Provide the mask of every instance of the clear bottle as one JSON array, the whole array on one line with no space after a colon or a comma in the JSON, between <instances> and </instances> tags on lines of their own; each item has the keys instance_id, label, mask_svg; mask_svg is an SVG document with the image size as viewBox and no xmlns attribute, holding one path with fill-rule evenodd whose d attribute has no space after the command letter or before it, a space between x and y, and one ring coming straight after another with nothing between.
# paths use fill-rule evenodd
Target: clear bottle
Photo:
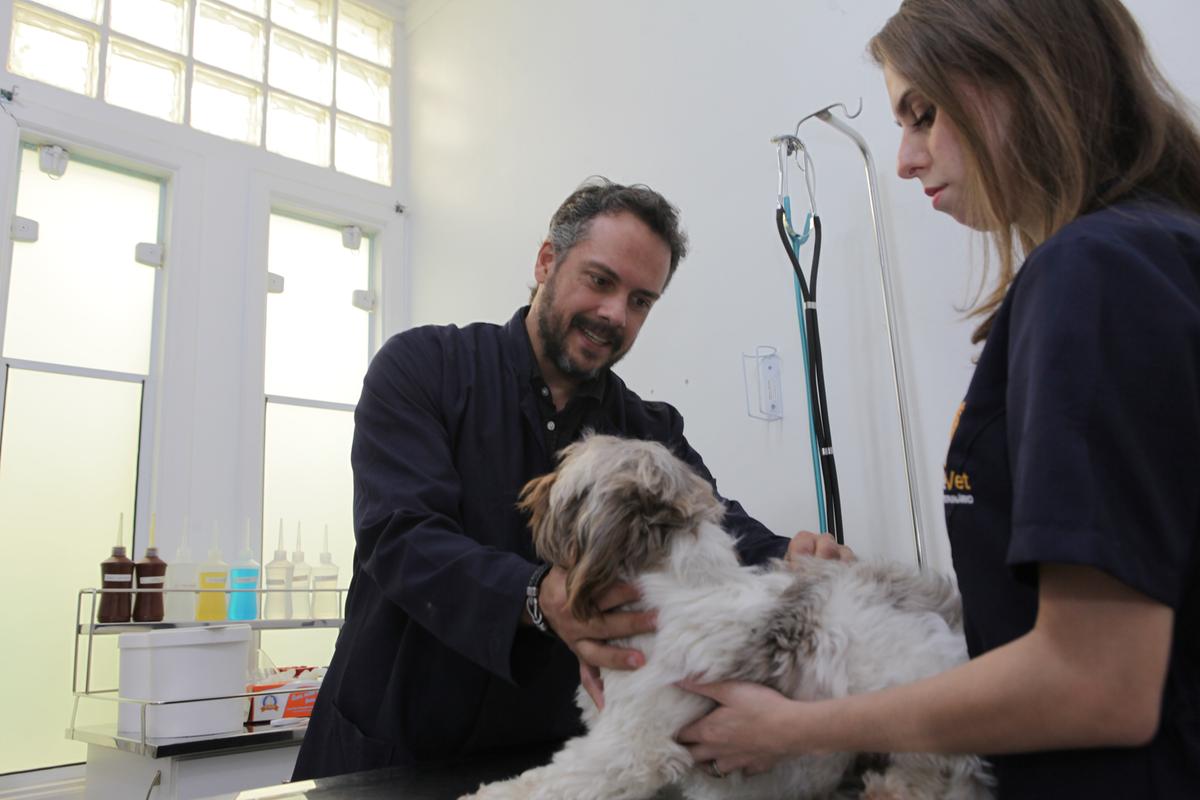
<instances>
[{"instance_id":1,"label":"clear bottle","mask_svg":"<svg viewBox=\"0 0 1200 800\"><path fill-rule=\"evenodd\" d=\"M287 558L283 535L283 522L281 518L279 528L278 543L272 560L264 566L266 593L263 612L263 619L292 619L292 610L291 593L283 590L291 588L293 564Z\"/></svg>"},{"instance_id":2,"label":"clear bottle","mask_svg":"<svg viewBox=\"0 0 1200 800\"><path fill-rule=\"evenodd\" d=\"M311 579L312 573L311 566L305 562L305 557L302 549L300 523L297 522L296 549L293 553L293 571L291 587L294 591L290 593L292 597L292 619L308 619L312 617L311 591L312 585Z\"/></svg>"},{"instance_id":3,"label":"clear bottle","mask_svg":"<svg viewBox=\"0 0 1200 800\"><path fill-rule=\"evenodd\" d=\"M313 609L313 618L318 619L329 619L338 618L341 614L338 593L334 591L337 587L338 568L332 561L329 549L329 534L327 524L324 530L323 550L319 555L319 563L312 565Z\"/></svg>"},{"instance_id":4,"label":"clear bottle","mask_svg":"<svg viewBox=\"0 0 1200 800\"><path fill-rule=\"evenodd\" d=\"M173 561L169 563L166 574L165 589L177 591L166 591L164 619L168 621L192 621L196 619L196 607L197 597L194 591L198 586L198 564L194 561L187 539L188 523L185 517L180 543Z\"/></svg>"},{"instance_id":5,"label":"clear bottle","mask_svg":"<svg viewBox=\"0 0 1200 800\"><path fill-rule=\"evenodd\" d=\"M229 566L224 560L219 545L217 522L213 523L213 544L207 561L200 565L198 572L198 582L200 590L209 589L223 590L227 588ZM227 593L223 591L201 591L197 602L196 621L223 621L228 619Z\"/></svg>"},{"instance_id":6,"label":"clear bottle","mask_svg":"<svg viewBox=\"0 0 1200 800\"><path fill-rule=\"evenodd\" d=\"M250 522L248 518L245 523L244 545L230 571L230 585L229 620L253 620L258 618L259 607L257 590L259 586L260 574L260 564L254 559L250 544Z\"/></svg>"}]
</instances>

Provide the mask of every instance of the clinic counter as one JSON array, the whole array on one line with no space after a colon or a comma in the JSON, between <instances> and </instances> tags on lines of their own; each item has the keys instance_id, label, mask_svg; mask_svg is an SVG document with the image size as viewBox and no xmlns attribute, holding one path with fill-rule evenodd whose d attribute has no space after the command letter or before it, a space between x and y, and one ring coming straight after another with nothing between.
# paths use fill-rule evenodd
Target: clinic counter
<instances>
[{"instance_id":1,"label":"clinic counter","mask_svg":"<svg viewBox=\"0 0 1200 800\"><path fill-rule=\"evenodd\" d=\"M67 738L93 745L152 758L185 756L293 745L297 745L302 741L307 725L303 723L288 726L245 725L238 731L201 736L170 738L147 737L143 742L140 736L119 732L116 725L81 726L68 731Z\"/></svg>"},{"instance_id":2,"label":"clinic counter","mask_svg":"<svg viewBox=\"0 0 1200 800\"><path fill-rule=\"evenodd\" d=\"M385 800L453 800L476 789L482 783L512 777L530 767L548 762L553 751L541 751L495 758L469 761L442 767L389 768L294 783L273 787L244 791L237 795L237 800ZM656 800L682 800L682 795L671 787L655 795Z\"/></svg>"}]
</instances>

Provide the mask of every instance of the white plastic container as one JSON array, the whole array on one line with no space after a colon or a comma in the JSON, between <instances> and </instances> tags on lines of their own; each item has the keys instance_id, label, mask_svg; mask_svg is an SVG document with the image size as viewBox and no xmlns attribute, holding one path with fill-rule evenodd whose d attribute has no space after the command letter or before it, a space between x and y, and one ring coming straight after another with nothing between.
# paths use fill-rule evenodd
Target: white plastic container
<instances>
[{"instance_id":1,"label":"white plastic container","mask_svg":"<svg viewBox=\"0 0 1200 800\"><path fill-rule=\"evenodd\" d=\"M120 652L119 696L142 700L181 700L244 693L247 682L247 666L251 631L248 624L197 628L173 629L121 634L117 639ZM247 701L243 698L146 707L146 738L199 736L240 731L246 717ZM117 728L120 734L141 737L141 703L120 703Z\"/></svg>"}]
</instances>

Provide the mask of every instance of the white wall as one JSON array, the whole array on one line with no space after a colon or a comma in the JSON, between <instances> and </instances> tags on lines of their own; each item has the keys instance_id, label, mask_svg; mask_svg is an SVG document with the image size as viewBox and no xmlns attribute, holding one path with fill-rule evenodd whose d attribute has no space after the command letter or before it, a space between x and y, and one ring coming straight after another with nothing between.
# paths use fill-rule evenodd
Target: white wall
<instances>
[{"instance_id":1,"label":"white wall","mask_svg":"<svg viewBox=\"0 0 1200 800\"><path fill-rule=\"evenodd\" d=\"M408 8L412 322L504 321L528 294L533 258L551 212L582 178L598 172L621 182L647 182L681 207L693 250L619 373L644 397L670 400L685 414L689 437L710 465L722 488L781 534L816 525L799 348L789 268L773 227L777 157L768 137L790 130L801 116L832 102L865 103L862 115L851 123L866 136L879 164L915 431L930 563L949 568L940 496L941 465L952 415L971 375L970 323L961 318L982 249L950 220L931 211L919 186L903 184L892 172L897 135L879 72L864 54L867 41L899 4L894 0L759 0L737 3L652 0L420 0ZM903 466L862 161L848 139L813 121L800 132L817 160L818 200L826 231L819 290L826 372L848 542L864 553L913 559ZM1200 7L1191 2L1130 1L1168 74L1192 99L1200 96L1186 31L1200 30ZM783 360L785 420L773 424L752 420L745 414L740 357L761 343L779 347ZM793 196L802 196L798 174L792 172Z\"/></svg>"}]
</instances>

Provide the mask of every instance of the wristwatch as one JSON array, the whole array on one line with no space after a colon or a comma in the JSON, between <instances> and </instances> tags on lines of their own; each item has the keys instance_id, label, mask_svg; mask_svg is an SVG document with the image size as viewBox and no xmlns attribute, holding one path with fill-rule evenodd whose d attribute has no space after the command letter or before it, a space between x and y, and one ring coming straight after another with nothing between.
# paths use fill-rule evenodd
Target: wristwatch
<instances>
[{"instance_id":1,"label":"wristwatch","mask_svg":"<svg viewBox=\"0 0 1200 800\"><path fill-rule=\"evenodd\" d=\"M540 584L553 566L547 563L542 563L534 570L527 585L525 607L533 626L546 635L554 635L546 621L539 602Z\"/></svg>"}]
</instances>

